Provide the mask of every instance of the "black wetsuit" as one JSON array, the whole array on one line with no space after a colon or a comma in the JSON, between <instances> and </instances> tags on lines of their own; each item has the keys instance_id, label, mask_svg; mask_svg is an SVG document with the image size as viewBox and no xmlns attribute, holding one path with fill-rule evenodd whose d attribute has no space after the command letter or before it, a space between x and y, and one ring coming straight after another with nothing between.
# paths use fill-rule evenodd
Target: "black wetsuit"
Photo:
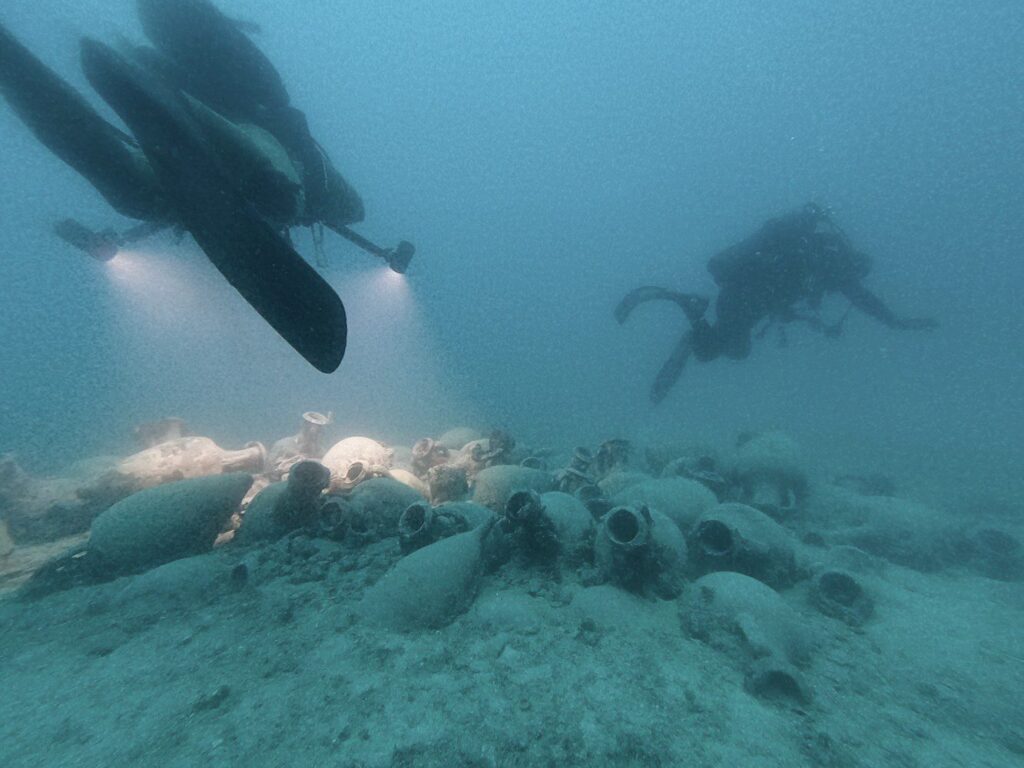
<instances>
[{"instance_id":1,"label":"black wetsuit","mask_svg":"<svg viewBox=\"0 0 1024 768\"><path fill-rule=\"evenodd\" d=\"M166 79L231 121L255 125L269 132L286 150L302 176L306 211L295 224L308 225L319 222L336 227L357 223L365 217L362 200L336 169L327 154L312 136L305 115L292 105L282 78L270 60L252 41L240 23L226 16L209 0L136 0L144 32L156 48L136 52Z\"/></svg>"},{"instance_id":2,"label":"black wetsuit","mask_svg":"<svg viewBox=\"0 0 1024 768\"><path fill-rule=\"evenodd\" d=\"M720 289L716 302L716 320L712 325L703 317L693 318L692 347L696 358L705 362L721 356L742 360L750 354L752 332L762 321L782 323L803 321L819 330L830 330L817 316L824 294L835 293L845 296L853 306L894 329L926 328L934 325L933 321L900 318L861 283L871 269L870 258L853 248L841 230L816 205L808 205L798 210L768 221L751 237L718 253L709 261L708 268Z\"/></svg>"},{"instance_id":3,"label":"black wetsuit","mask_svg":"<svg viewBox=\"0 0 1024 768\"><path fill-rule=\"evenodd\" d=\"M802 322L830 336L840 334L842 321L828 326L818 315L825 294L840 293L856 308L892 328L903 330L934 328L935 320L899 317L861 283L871 269L870 257L854 249L843 233L817 205L809 204L798 210L767 221L755 234L713 256L707 266L720 290L715 303L715 323L706 320L707 299L649 285L626 294L614 313L621 324L639 304L655 300L668 300L682 307L692 327L684 333L658 375L650 393L655 403L663 399L680 375L691 354L701 361L710 361L722 356L744 360L751 351L753 333L758 326Z\"/></svg>"}]
</instances>

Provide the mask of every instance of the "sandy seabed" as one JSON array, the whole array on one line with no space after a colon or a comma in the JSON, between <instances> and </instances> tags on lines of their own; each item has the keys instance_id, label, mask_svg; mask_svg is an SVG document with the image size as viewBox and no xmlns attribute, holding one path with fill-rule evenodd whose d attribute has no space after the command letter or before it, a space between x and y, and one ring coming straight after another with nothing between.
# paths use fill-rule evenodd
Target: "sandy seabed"
<instances>
[{"instance_id":1,"label":"sandy seabed","mask_svg":"<svg viewBox=\"0 0 1024 768\"><path fill-rule=\"evenodd\" d=\"M77 588L30 602L8 599L0 603L0 763L7 768L54 766L741 766L1020 766L1024 761L1024 721L1019 696L1024 687L1024 582L995 580L958 568L925 573L878 558L858 578L875 603L873 616L858 628L824 615L812 606L805 583L781 591L814 647L803 673L811 698L756 696L747 689L741 664L685 631L684 600L647 599L612 586L510 564L485 576L472 606L443 629L397 632L366 623L357 609L364 594L400 557L393 538L356 548L342 542L295 536L255 547L232 546L101 585ZM246 580L231 577L242 561L249 565ZM812 494L809 506L828 504L830 496Z\"/></svg>"}]
</instances>

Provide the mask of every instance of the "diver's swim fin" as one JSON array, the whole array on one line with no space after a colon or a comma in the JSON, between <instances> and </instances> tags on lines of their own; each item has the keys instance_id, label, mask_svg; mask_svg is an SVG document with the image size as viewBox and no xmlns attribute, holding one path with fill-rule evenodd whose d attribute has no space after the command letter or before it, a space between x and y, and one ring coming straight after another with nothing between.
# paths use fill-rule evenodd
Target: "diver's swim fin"
<instances>
[{"instance_id":1,"label":"diver's swim fin","mask_svg":"<svg viewBox=\"0 0 1024 768\"><path fill-rule=\"evenodd\" d=\"M692 352L692 331L686 331L679 340L672 353L658 373L650 391L650 397L653 403L658 404L664 399L681 375Z\"/></svg>"},{"instance_id":2,"label":"diver's swim fin","mask_svg":"<svg viewBox=\"0 0 1024 768\"><path fill-rule=\"evenodd\" d=\"M683 310L691 324L695 323L702 317L708 306L708 299L690 294L686 294L654 286L645 286L632 291L625 296L614 311L615 318L619 324L623 324L638 305L651 301L660 300L672 301Z\"/></svg>"},{"instance_id":3,"label":"diver's swim fin","mask_svg":"<svg viewBox=\"0 0 1024 768\"><path fill-rule=\"evenodd\" d=\"M304 259L259 215L226 174L178 94L163 87L157 80L105 45L87 39L82 42L82 66L91 84L121 117L133 132L181 221L220 272L286 341L317 369L328 373L334 371L343 359L348 328L343 305L336 293Z\"/></svg>"},{"instance_id":4,"label":"diver's swim fin","mask_svg":"<svg viewBox=\"0 0 1024 768\"><path fill-rule=\"evenodd\" d=\"M132 139L104 120L75 89L44 64L0 23L0 90L15 112L41 143L89 181L116 211L126 216L138 219L157 220L164 216L165 208L156 181L141 152L133 146Z\"/></svg>"}]
</instances>

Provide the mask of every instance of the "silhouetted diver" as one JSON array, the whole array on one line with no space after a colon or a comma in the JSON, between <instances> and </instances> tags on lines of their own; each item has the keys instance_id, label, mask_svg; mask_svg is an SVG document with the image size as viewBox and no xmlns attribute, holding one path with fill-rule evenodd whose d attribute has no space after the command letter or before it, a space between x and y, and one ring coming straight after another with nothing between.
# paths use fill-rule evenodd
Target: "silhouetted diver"
<instances>
[{"instance_id":1,"label":"silhouetted diver","mask_svg":"<svg viewBox=\"0 0 1024 768\"><path fill-rule=\"evenodd\" d=\"M119 248L169 226L189 230L219 270L287 341L321 371L334 371L343 357L346 339L345 310L331 288L296 254L282 233L292 226L322 222L388 263L394 271L405 272L415 248L404 242L394 249L381 248L348 229L347 224L363 219L363 204L310 134L303 114L292 107L277 71L235 23L204 0L166 0L158 4L140 2L140 14L161 50L123 46L122 54L92 41L83 42L83 63L91 83L129 125L131 137L103 120L78 93L0 26L0 91L39 140L91 182L119 213L145 222L123 233L94 231L68 218L54 227L59 237L102 261L113 257Z\"/></svg>"},{"instance_id":2,"label":"silhouetted diver","mask_svg":"<svg viewBox=\"0 0 1024 768\"><path fill-rule=\"evenodd\" d=\"M891 328L903 330L933 329L938 325L934 319L900 318L861 283L871 270L871 257L854 249L842 231L819 206L807 203L803 208L768 221L749 238L716 254L707 265L719 288L714 325L704 317L709 304L708 298L651 286L639 288L626 295L615 310L616 321L623 324L637 305L656 300L672 301L684 311L691 326L680 338L671 355L657 375L650 394L655 404L663 399L680 376L691 354L704 363L722 356L744 360L751 351L751 334L760 322L768 321L759 336L771 325L801 321L829 336L839 335L846 316L832 326L823 322L818 313L826 293L839 293L847 298L853 306Z\"/></svg>"},{"instance_id":3,"label":"silhouetted diver","mask_svg":"<svg viewBox=\"0 0 1024 768\"><path fill-rule=\"evenodd\" d=\"M301 168L306 196L306 212L298 223L309 224L319 221L336 230L364 219L364 208L360 197L335 168L327 154L311 135L305 115L291 104L289 95L277 69L245 33L237 21L225 16L210 0L137 0L137 9L145 33L163 60L163 73L175 80L178 87L230 120L259 126L277 138Z\"/></svg>"},{"instance_id":4,"label":"silhouetted diver","mask_svg":"<svg viewBox=\"0 0 1024 768\"><path fill-rule=\"evenodd\" d=\"M88 39L82 42L82 67L91 85L121 117L139 143L173 211L221 273L272 326L319 371L333 372L345 353L347 325L343 305L334 291L256 210L227 175L181 95L164 87L158 80L105 45Z\"/></svg>"},{"instance_id":5,"label":"silhouetted diver","mask_svg":"<svg viewBox=\"0 0 1024 768\"><path fill-rule=\"evenodd\" d=\"M139 54L150 60L150 66L181 89L231 121L259 127L274 136L287 151L302 176L304 207L292 225L325 225L364 250L385 260L394 272L405 273L416 250L412 244L402 240L395 248L381 248L348 227L364 219L364 206L358 194L335 167L326 151L312 136L305 115L293 106L281 77L271 62L246 34L248 26L223 14L210 0L137 0L138 13L144 30L155 49L140 49Z\"/></svg>"},{"instance_id":6,"label":"silhouetted diver","mask_svg":"<svg viewBox=\"0 0 1024 768\"><path fill-rule=\"evenodd\" d=\"M198 121L190 115L186 97L165 87L157 78L100 43L83 41L83 66L91 83L120 115L134 135L129 136L103 120L74 89L43 64L5 28L0 25L0 91L37 138L96 187L112 206L124 215L145 220L140 234L174 224L187 228L213 263L240 293L301 355L322 372L334 372L344 355L347 329L344 307L334 291L269 224L224 169L223 157L218 157ZM116 240L69 220L57 224L58 234L100 258L112 256Z\"/></svg>"}]
</instances>

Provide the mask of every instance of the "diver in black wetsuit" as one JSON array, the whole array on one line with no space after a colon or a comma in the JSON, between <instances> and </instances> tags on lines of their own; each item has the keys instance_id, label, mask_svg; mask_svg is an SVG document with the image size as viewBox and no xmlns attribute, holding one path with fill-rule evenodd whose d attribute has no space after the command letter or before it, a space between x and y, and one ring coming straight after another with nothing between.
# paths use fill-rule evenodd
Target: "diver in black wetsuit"
<instances>
[{"instance_id":1,"label":"diver in black wetsuit","mask_svg":"<svg viewBox=\"0 0 1024 768\"><path fill-rule=\"evenodd\" d=\"M89 83L126 124L128 133L106 122L78 92L44 64L0 23L0 95L43 144L87 179L117 212L143 222L125 232L95 231L70 218L57 223L54 230L61 239L102 262L112 259L119 250L166 228L189 232L220 272L269 324L319 371L334 372L343 356L348 331L343 305L334 290L293 248L287 231L293 226L313 226L319 263L324 225L403 273L416 249L404 240L394 248L381 248L347 226L363 219L363 203L312 136L304 114L292 105L278 72L236 21L222 14L210 0L137 0L141 19L153 48L122 43L113 48L88 38L81 41L81 65Z\"/></svg>"},{"instance_id":2,"label":"diver in black wetsuit","mask_svg":"<svg viewBox=\"0 0 1024 768\"><path fill-rule=\"evenodd\" d=\"M827 293L843 294L855 308L897 330L919 330L936 328L937 322L930 318L901 318L861 283L871 270L871 258L853 248L845 234L818 205L810 204L765 223L755 234L713 256L707 266L719 287L714 324L705 319L709 299L656 287L642 287L627 294L614 312L621 325L637 305L654 300L666 300L678 304L691 323L658 375L650 393L653 402L661 402L678 378L691 354L704 363L722 356L738 360L747 358L752 347L751 336L760 323L765 323L759 337L770 327L800 321L830 337L840 335L845 316L838 323L826 324L820 317L821 302Z\"/></svg>"},{"instance_id":3,"label":"diver in black wetsuit","mask_svg":"<svg viewBox=\"0 0 1024 768\"><path fill-rule=\"evenodd\" d=\"M110 260L123 246L169 226L188 231L223 276L286 341L319 371L334 372L345 354L348 325L343 305L335 290L294 250L281 232L290 222L274 215L301 198L302 181L282 144L264 129L262 141L164 79L134 51L123 46L121 52L88 38L81 41L81 65L88 81L127 125L127 133L110 124L79 94L0 24L0 95L41 142L91 183L116 211L143 222L126 233L96 232L70 219L58 223L54 230L61 238L99 260Z\"/></svg>"},{"instance_id":4,"label":"diver in black wetsuit","mask_svg":"<svg viewBox=\"0 0 1024 768\"><path fill-rule=\"evenodd\" d=\"M304 204L290 225L308 225L322 223L335 229L364 220L363 201L336 169L325 151L313 137L304 114L292 104L283 80L273 64L248 35L244 24L227 16L209 0L135 0L143 30L154 48L136 47L135 54L176 89L186 93L234 123L256 126L268 132L283 146L301 176Z\"/></svg>"}]
</instances>

